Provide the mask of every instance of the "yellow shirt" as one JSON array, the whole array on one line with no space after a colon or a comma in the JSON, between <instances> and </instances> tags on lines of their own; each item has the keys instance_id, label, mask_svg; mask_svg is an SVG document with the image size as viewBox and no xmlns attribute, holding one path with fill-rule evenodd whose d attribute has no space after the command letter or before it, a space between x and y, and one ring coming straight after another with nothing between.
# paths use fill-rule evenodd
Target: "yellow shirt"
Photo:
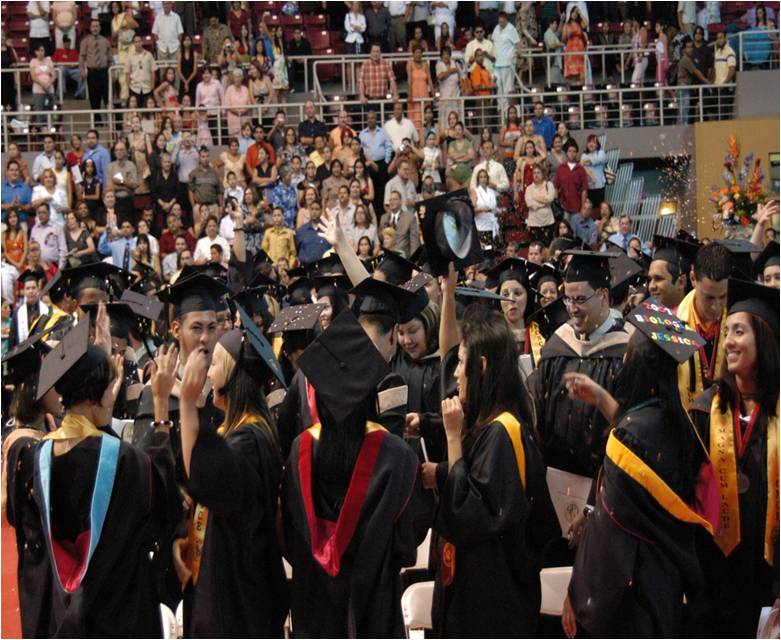
<instances>
[{"instance_id":1,"label":"yellow shirt","mask_svg":"<svg viewBox=\"0 0 781 640\"><path fill-rule=\"evenodd\" d=\"M262 243L262 248L268 255L273 263L276 264L280 258L286 258L291 266L296 259L295 234L291 229L284 227L271 227L265 231Z\"/></svg>"}]
</instances>

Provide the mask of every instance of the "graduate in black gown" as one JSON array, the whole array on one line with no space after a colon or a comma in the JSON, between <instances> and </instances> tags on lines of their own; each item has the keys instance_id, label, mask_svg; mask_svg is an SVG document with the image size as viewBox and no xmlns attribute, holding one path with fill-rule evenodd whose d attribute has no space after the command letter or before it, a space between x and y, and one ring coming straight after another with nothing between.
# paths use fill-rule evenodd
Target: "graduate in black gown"
<instances>
[{"instance_id":1,"label":"graduate in black gown","mask_svg":"<svg viewBox=\"0 0 781 640\"><path fill-rule=\"evenodd\" d=\"M282 628L288 609L287 585L275 528L282 463L275 425L263 394L258 392L273 374L282 378L281 369L268 343L241 308L243 328L225 332L210 355L202 345L191 353L185 366L180 391L180 411L183 461L188 478L187 489L195 504L186 542L178 544L175 558L180 576L185 584L184 635L189 638L212 637L282 637ZM208 377L214 391L214 405L225 412L225 420L216 431L209 423L201 424L195 404Z\"/></svg>"},{"instance_id":2,"label":"graduate in black gown","mask_svg":"<svg viewBox=\"0 0 781 640\"><path fill-rule=\"evenodd\" d=\"M636 306L626 318L636 329L628 345L626 362L621 372L620 402L581 372L564 375L571 398L597 406L615 427L609 436L595 507L590 513L577 552L562 622L569 638L582 630L595 637L621 637L652 638L686 636L684 596L693 607L702 589L702 576L694 543L698 528L709 536L713 525L693 509L697 471L704 452L677 394L676 371L679 363L689 358L705 341L689 329L670 310L653 299Z\"/></svg>"},{"instance_id":3,"label":"graduate in black gown","mask_svg":"<svg viewBox=\"0 0 781 640\"><path fill-rule=\"evenodd\" d=\"M557 534L559 528L545 481L545 468L533 436L530 405L520 379L513 335L502 315L481 305L469 305L461 322L462 338L457 369L458 395L441 401L447 440L448 462L440 464L436 475L440 498L434 528L440 536L432 617L437 637L534 637L541 598L539 575L544 548Z\"/></svg>"},{"instance_id":4,"label":"graduate in black gown","mask_svg":"<svg viewBox=\"0 0 781 640\"><path fill-rule=\"evenodd\" d=\"M60 270L46 283L41 293L42 296L48 296L51 304L49 317L40 318L33 328L33 333L43 332L46 340L59 340L74 325L74 317L77 307L76 301L69 293Z\"/></svg>"},{"instance_id":5,"label":"graduate in black gown","mask_svg":"<svg viewBox=\"0 0 781 640\"><path fill-rule=\"evenodd\" d=\"M25 543L48 557L48 563L21 566L20 585L37 585L33 607L22 614L25 637L162 637L155 565L150 556L169 535L179 501L168 440L169 424L164 413L144 451L120 440L107 432L117 387L115 367L104 346L89 345L89 324L81 323L72 329L42 362L38 385L38 397L53 387L61 395L65 413L61 426L41 441L19 437L10 448L7 516L13 527L24 529ZM173 381L173 358L162 361L153 383L158 397L165 397ZM22 598L22 606L30 606L30 598Z\"/></svg>"},{"instance_id":6,"label":"graduate in black gown","mask_svg":"<svg viewBox=\"0 0 781 640\"><path fill-rule=\"evenodd\" d=\"M296 637L404 637L404 629L400 605L399 569L414 562L417 546L425 536L427 526L414 522L412 506L418 474L418 459L404 441L369 419L376 397L377 384L389 373L389 366L350 311L345 311L332 321L328 329L313 342L298 362L317 393L318 422L295 439L286 468L282 494L283 524L286 555L293 569L292 592L292 624Z\"/></svg>"},{"instance_id":7,"label":"graduate in black gown","mask_svg":"<svg viewBox=\"0 0 781 640\"><path fill-rule=\"evenodd\" d=\"M725 359L722 376L716 384L696 399L691 408L691 415L708 447L718 486L719 524L715 537L700 536L699 553L706 578L708 608L698 621L700 632L706 637L755 637L761 607L772 605L778 597L779 569L778 561L779 531L778 493L779 479L779 298L778 289L731 279L728 284L726 331L724 338Z\"/></svg>"}]
</instances>

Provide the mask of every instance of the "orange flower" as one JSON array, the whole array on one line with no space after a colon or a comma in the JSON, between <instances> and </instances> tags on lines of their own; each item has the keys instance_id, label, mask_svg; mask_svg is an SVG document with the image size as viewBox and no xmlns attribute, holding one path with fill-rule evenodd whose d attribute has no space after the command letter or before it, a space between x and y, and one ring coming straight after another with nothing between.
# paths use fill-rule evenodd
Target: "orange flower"
<instances>
[{"instance_id":1,"label":"orange flower","mask_svg":"<svg viewBox=\"0 0 781 640\"><path fill-rule=\"evenodd\" d=\"M740 154L740 148L736 138L734 135L729 135L729 152L737 163L738 159Z\"/></svg>"}]
</instances>

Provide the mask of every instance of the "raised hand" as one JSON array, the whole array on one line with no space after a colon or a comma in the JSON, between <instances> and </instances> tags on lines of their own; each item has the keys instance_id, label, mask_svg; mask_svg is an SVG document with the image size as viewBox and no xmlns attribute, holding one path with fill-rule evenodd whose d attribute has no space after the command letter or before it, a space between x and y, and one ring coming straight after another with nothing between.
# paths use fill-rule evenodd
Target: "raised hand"
<instances>
[{"instance_id":1,"label":"raised hand","mask_svg":"<svg viewBox=\"0 0 781 640\"><path fill-rule=\"evenodd\" d=\"M175 345L163 346L161 347L159 352L153 363L153 372L150 379L150 384L154 398L163 400L167 402L176 380L176 375L178 363L178 347Z\"/></svg>"},{"instance_id":2,"label":"raised hand","mask_svg":"<svg viewBox=\"0 0 781 640\"><path fill-rule=\"evenodd\" d=\"M184 368L183 377L180 387L180 400L187 402L196 403L200 396L204 387L210 362L210 354L208 349L204 347L200 347L189 354Z\"/></svg>"}]
</instances>

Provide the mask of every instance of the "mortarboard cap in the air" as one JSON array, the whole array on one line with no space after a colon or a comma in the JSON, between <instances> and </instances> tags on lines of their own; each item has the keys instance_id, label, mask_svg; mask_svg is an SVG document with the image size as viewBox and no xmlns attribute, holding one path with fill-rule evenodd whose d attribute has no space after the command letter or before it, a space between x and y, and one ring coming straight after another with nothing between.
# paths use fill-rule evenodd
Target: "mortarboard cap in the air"
<instances>
[{"instance_id":1,"label":"mortarboard cap in the air","mask_svg":"<svg viewBox=\"0 0 781 640\"><path fill-rule=\"evenodd\" d=\"M626 320L636 328L655 345L661 349L678 363L686 361L705 344L705 340L696 332L689 329L671 310L653 298L649 298L634 307L626 316Z\"/></svg>"},{"instance_id":2,"label":"mortarboard cap in the air","mask_svg":"<svg viewBox=\"0 0 781 640\"><path fill-rule=\"evenodd\" d=\"M284 374L270 344L252 320L250 316L240 303L235 304L241 320L242 328L230 330L220 338L219 344L223 346L235 361L250 370L261 384L266 382L273 375L286 387Z\"/></svg>"},{"instance_id":3,"label":"mortarboard cap in the air","mask_svg":"<svg viewBox=\"0 0 781 640\"><path fill-rule=\"evenodd\" d=\"M376 268L374 277L377 278L381 273L386 281L394 285L400 285L410 280L414 271L418 270L418 266L405 258L398 253L389 250L384 252Z\"/></svg>"},{"instance_id":4,"label":"mortarboard cap in the air","mask_svg":"<svg viewBox=\"0 0 781 640\"><path fill-rule=\"evenodd\" d=\"M390 367L350 310L345 310L332 321L327 329L310 344L298 360L298 364L315 390L319 401L338 423L343 421L360 407L367 404L367 399L374 395L378 385L390 372Z\"/></svg>"},{"instance_id":5,"label":"mortarboard cap in the air","mask_svg":"<svg viewBox=\"0 0 781 640\"><path fill-rule=\"evenodd\" d=\"M276 333L280 332L287 333L295 331L306 331L313 330L318 323L320 315L325 308L326 304L303 304L283 308L275 320L269 328L269 333Z\"/></svg>"},{"instance_id":6,"label":"mortarboard cap in the air","mask_svg":"<svg viewBox=\"0 0 781 640\"><path fill-rule=\"evenodd\" d=\"M566 255L571 255L572 257L565 273L565 282L587 282L594 288L610 288L611 284L610 253L606 252L597 252L571 249L565 252Z\"/></svg>"},{"instance_id":7,"label":"mortarboard cap in the air","mask_svg":"<svg viewBox=\"0 0 781 640\"><path fill-rule=\"evenodd\" d=\"M772 328L777 341L779 334L779 289L762 285L757 283L730 278L728 282L727 305L729 315L739 312L746 312L754 315L762 319ZM761 345L770 348L777 348L777 344L773 345Z\"/></svg>"},{"instance_id":8,"label":"mortarboard cap in the air","mask_svg":"<svg viewBox=\"0 0 781 640\"><path fill-rule=\"evenodd\" d=\"M345 274L345 269L339 256L334 252L319 260L314 265L316 273L319 275L341 275Z\"/></svg>"},{"instance_id":9,"label":"mortarboard cap in the air","mask_svg":"<svg viewBox=\"0 0 781 640\"><path fill-rule=\"evenodd\" d=\"M125 290L122 294L120 301L130 307L134 314L144 319L151 321L158 321L165 305L155 297L141 294L137 292L129 290Z\"/></svg>"},{"instance_id":10,"label":"mortarboard cap in the air","mask_svg":"<svg viewBox=\"0 0 781 640\"><path fill-rule=\"evenodd\" d=\"M82 320L63 336L62 340L47 354L41 365L38 382L36 401L41 399L46 393L60 381L87 351L89 347L89 323Z\"/></svg>"},{"instance_id":11,"label":"mortarboard cap in the air","mask_svg":"<svg viewBox=\"0 0 781 640\"><path fill-rule=\"evenodd\" d=\"M433 276L446 275L448 271L448 263L453 262L457 271L483 261L483 253L480 244L479 235L475 224L473 207L466 188L415 203L416 211Z\"/></svg>"},{"instance_id":12,"label":"mortarboard cap in the air","mask_svg":"<svg viewBox=\"0 0 781 640\"><path fill-rule=\"evenodd\" d=\"M774 241L770 241L762 251L753 264L753 274L754 279L761 278L765 269L769 267L779 267L781 264L781 255L779 242Z\"/></svg>"},{"instance_id":13,"label":"mortarboard cap in the air","mask_svg":"<svg viewBox=\"0 0 781 640\"><path fill-rule=\"evenodd\" d=\"M174 284L167 287L160 294L161 299L174 307L176 317L181 317L186 314L192 312L215 311L222 306L219 301L228 291L227 286L217 279L199 273L186 278L179 277Z\"/></svg>"}]
</instances>

